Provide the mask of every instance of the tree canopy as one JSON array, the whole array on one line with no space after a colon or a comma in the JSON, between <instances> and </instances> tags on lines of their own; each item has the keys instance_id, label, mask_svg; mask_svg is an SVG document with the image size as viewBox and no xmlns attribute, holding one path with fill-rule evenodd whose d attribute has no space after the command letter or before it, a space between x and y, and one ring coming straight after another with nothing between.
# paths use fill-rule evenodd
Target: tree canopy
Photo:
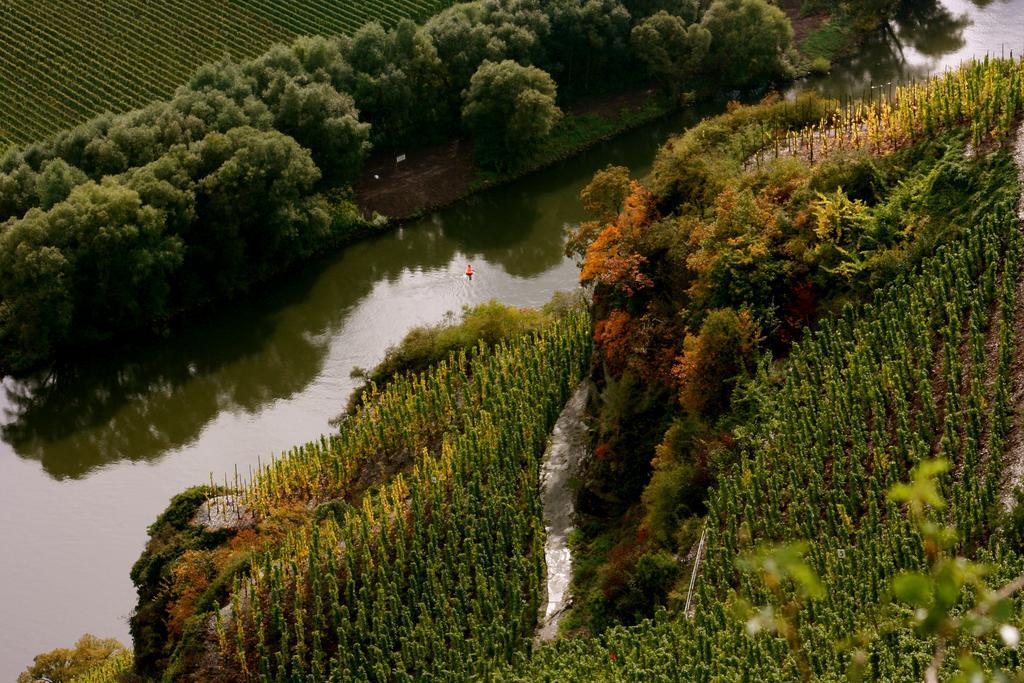
<instances>
[{"instance_id":1,"label":"tree canopy","mask_svg":"<svg viewBox=\"0 0 1024 683\"><path fill-rule=\"evenodd\" d=\"M676 94L686 81L693 78L704 64L712 39L710 31L702 25L695 23L688 26L682 19L663 10L647 18L632 30L631 39L635 54L651 76L659 81L669 93Z\"/></svg>"},{"instance_id":2,"label":"tree canopy","mask_svg":"<svg viewBox=\"0 0 1024 683\"><path fill-rule=\"evenodd\" d=\"M556 103L556 86L550 75L535 67L525 67L511 60L505 60L498 63L487 61L474 74L465 97L463 119L475 138L477 154L481 162L498 165L513 164L531 152L550 132L561 116L561 112Z\"/></svg>"},{"instance_id":3,"label":"tree canopy","mask_svg":"<svg viewBox=\"0 0 1024 683\"><path fill-rule=\"evenodd\" d=\"M792 25L780 8L764 0L714 0L703 17L701 25L711 33L711 41L708 64L719 76L723 85L740 87L784 77L792 73L785 56L793 40Z\"/></svg>"},{"instance_id":4,"label":"tree canopy","mask_svg":"<svg viewBox=\"0 0 1024 683\"><path fill-rule=\"evenodd\" d=\"M18 676L17 683L34 683L44 677L56 683L68 683L74 678L85 674L112 658L125 652L125 647L115 639L101 639L89 634L84 634L72 649L60 648L35 656L33 664Z\"/></svg>"}]
</instances>

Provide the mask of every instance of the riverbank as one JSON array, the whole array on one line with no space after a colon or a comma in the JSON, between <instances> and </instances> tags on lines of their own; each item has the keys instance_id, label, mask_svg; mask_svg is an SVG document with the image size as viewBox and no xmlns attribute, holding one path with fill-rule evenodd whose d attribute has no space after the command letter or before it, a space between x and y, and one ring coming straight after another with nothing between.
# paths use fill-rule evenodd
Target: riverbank
<instances>
[{"instance_id":1,"label":"riverbank","mask_svg":"<svg viewBox=\"0 0 1024 683\"><path fill-rule=\"evenodd\" d=\"M60 349L44 361L13 365L0 358L0 377L27 377L43 367L70 364L102 347L117 352L144 345L196 321L215 316L227 306L257 295L282 279L308 268L311 262L393 228L393 221L405 222L452 205L476 193L511 183L578 155L595 146L660 119L679 109L684 97L676 102L661 99L653 88L648 87L587 101L573 106L557 126L550 139L530 163L511 171L499 173L479 170L473 162L471 141L458 139L411 154L400 164L390 155L371 158L352 187L328 189L322 192L333 214L331 230L308 253L278 265L224 298L191 299L188 304L140 328L122 330L88 340L78 340L71 347Z\"/></svg>"},{"instance_id":2,"label":"riverbank","mask_svg":"<svg viewBox=\"0 0 1024 683\"><path fill-rule=\"evenodd\" d=\"M400 163L392 153L374 155L365 165L361 174L353 184L356 204L367 218L378 214L394 220L406 221L451 205L475 193L507 183L548 167L628 131L652 122L678 109L681 104L659 98L656 90L648 87L593 100L571 107L540 152L528 163L512 171L495 172L479 169L473 161L473 146L470 140L459 138L406 154Z\"/></svg>"},{"instance_id":3,"label":"riverbank","mask_svg":"<svg viewBox=\"0 0 1024 683\"><path fill-rule=\"evenodd\" d=\"M352 185L356 204L367 219L378 215L399 221L408 221L454 204L476 193L514 181L576 155L600 143L662 118L694 102L694 93L683 93L677 102L665 98L653 87L644 87L579 103L570 107L548 141L533 159L517 169L501 172L482 170L474 162L472 140L458 138L400 155L390 152L374 154L365 164L361 173ZM844 20L824 12L802 13L802 0L786 0L780 4L794 29L793 44L800 58L791 82L815 72L827 73L835 61L849 56L873 32L857 31Z\"/></svg>"},{"instance_id":4,"label":"riverbank","mask_svg":"<svg viewBox=\"0 0 1024 683\"><path fill-rule=\"evenodd\" d=\"M802 11L803 0L783 0L781 7L789 19L794 30L793 44L806 61L805 68L811 71L827 71L835 61L849 55L866 35L857 35L845 22L823 11L807 14Z\"/></svg>"}]
</instances>

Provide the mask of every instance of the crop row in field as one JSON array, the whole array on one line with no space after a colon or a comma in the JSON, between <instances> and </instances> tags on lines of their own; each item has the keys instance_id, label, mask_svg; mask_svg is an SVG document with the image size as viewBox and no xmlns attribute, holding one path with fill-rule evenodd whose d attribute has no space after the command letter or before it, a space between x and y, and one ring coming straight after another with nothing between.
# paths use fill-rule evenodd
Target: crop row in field
<instances>
[{"instance_id":1,"label":"crop row in field","mask_svg":"<svg viewBox=\"0 0 1024 683\"><path fill-rule=\"evenodd\" d=\"M226 57L255 57L275 42L288 41L298 35L325 35L350 33L373 19L390 26L404 18L422 20L451 4L450 0L413 0L361 2L350 0L284 2L268 0L169 0L157 4L143 0L104 0L90 4L65 0L11 0L0 4L0 150L12 143L28 143L77 124L105 111L123 112L169 96L200 65Z\"/></svg>"},{"instance_id":2,"label":"crop row in field","mask_svg":"<svg viewBox=\"0 0 1024 683\"><path fill-rule=\"evenodd\" d=\"M1022 571L1023 560L1001 537L997 511L1012 413L1014 324L1021 270L1022 238L1014 212L1008 205L970 232L960 244L939 252L916 274L897 281L878 293L874 304L831 321L793 351L781 385L764 377L754 383L762 407L735 473L723 479L709 501L707 558L698 581L694 621L666 615L632 628L615 628L598 640L570 639L541 651L506 674L512 680L839 680L856 665L866 680L921 680L932 657L932 642L915 634L911 608L892 604L893 580L902 572L927 568L928 545L922 533L888 492L922 462L938 456L952 467L938 482L947 506L936 516L957 529L956 553L989 561L994 587ZM784 614L795 628L789 642L778 633L753 637L739 615L740 595L757 605L772 604L771 584L744 569L740 560L762 544L808 541L808 564L824 586L821 596ZM985 670L1020 667L1015 654L982 641L972 644Z\"/></svg>"}]
</instances>

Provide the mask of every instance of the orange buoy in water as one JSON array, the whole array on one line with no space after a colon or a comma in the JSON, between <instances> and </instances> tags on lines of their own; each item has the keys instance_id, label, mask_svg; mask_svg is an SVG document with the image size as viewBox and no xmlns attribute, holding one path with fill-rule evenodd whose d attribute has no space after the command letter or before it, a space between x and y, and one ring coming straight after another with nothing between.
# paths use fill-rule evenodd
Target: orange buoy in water
<instances>
[{"instance_id":1,"label":"orange buoy in water","mask_svg":"<svg viewBox=\"0 0 1024 683\"><path fill-rule=\"evenodd\" d=\"M467 267L466 272L466 276L472 279L473 275L474 275L474 271L471 264L470 263Z\"/></svg>"}]
</instances>

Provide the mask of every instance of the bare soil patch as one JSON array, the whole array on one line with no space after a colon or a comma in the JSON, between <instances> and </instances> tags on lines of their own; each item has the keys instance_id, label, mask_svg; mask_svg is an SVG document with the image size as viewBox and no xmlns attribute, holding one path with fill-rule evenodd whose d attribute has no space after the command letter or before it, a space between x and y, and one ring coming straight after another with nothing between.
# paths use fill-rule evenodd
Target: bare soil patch
<instances>
[{"instance_id":1,"label":"bare soil patch","mask_svg":"<svg viewBox=\"0 0 1024 683\"><path fill-rule=\"evenodd\" d=\"M829 16L826 14L818 14L806 16L801 15L801 10L802 0L784 0L779 4L790 20L794 30L794 44L798 45L810 34L819 28Z\"/></svg>"},{"instance_id":2,"label":"bare soil patch","mask_svg":"<svg viewBox=\"0 0 1024 683\"><path fill-rule=\"evenodd\" d=\"M404 161L397 162L399 153L391 152L375 154L367 161L361 174L353 184L357 204L367 217L376 213L395 219L402 220L449 205L473 192L478 171L473 161L472 140L461 138L443 143L409 151ZM619 117L623 111L638 111L654 94L654 89L644 88L584 102L569 107L567 113L572 116L596 115L611 118Z\"/></svg>"},{"instance_id":3,"label":"bare soil patch","mask_svg":"<svg viewBox=\"0 0 1024 683\"><path fill-rule=\"evenodd\" d=\"M477 173L472 158L472 146L469 140L457 139L452 141L407 153L405 161L399 163L393 153L374 155L364 167L363 172L353 185L358 206L369 216L375 213L398 219L407 218L422 212L449 204L466 195Z\"/></svg>"}]
</instances>

